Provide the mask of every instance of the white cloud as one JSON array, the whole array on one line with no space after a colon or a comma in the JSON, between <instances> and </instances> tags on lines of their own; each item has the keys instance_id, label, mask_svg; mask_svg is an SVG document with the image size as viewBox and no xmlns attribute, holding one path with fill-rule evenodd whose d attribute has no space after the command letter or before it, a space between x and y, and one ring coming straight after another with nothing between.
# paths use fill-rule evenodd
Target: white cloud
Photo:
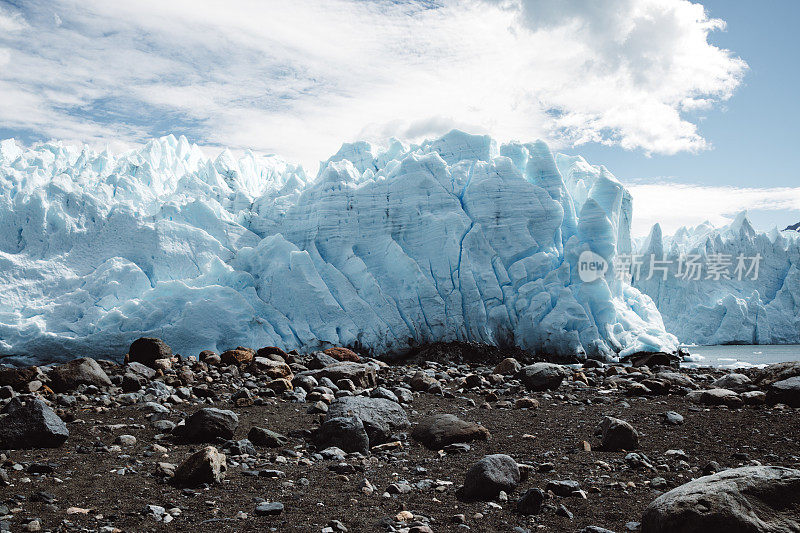
<instances>
[{"instance_id":1,"label":"white cloud","mask_svg":"<svg viewBox=\"0 0 800 533\"><path fill-rule=\"evenodd\" d=\"M455 126L492 134L502 140L544 138L556 146L594 141L660 153L703 149L707 144L685 113L708 108L732 95L747 67L742 60L708 43L709 33L725 25L708 17L701 6L685 0L564 0L444 0L439 6L420 0L400 2L342 0L198 2L194 0L119 2L55 0L43 8L33 4L21 13L0 12L0 46L13 52L0 74L5 105L0 104L0 121L6 128L95 142L114 137L130 143L173 130L201 143L274 152L308 163L326 158L344 140L398 136L413 140L442 133Z\"/></svg>"},{"instance_id":2,"label":"white cloud","mask_svg":"<svg viewBox=\"0 0 800 533\"><path fill-rule=\"evenodd\" d=\"M797 220L790 218L793 222L800 220L800 188L753 188L719 187L664 182L648 184L626 184L634 198L634 211L632 232L634 236L643 236L648 234L653 224L660 223L664 234L673 234L680 226L694 226L707 221L718 226L730 223L736 214L744 210L760 210L778 212L796 212ZM758 229L767 230L771 227L762 227Z\"/></svg>"}]
</instances>

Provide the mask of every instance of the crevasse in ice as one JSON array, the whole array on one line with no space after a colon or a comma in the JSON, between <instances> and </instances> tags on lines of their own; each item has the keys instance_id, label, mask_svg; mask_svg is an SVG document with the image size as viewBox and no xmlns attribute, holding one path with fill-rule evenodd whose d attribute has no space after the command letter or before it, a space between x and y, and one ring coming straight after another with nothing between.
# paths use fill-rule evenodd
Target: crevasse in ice
<instances>
[{"instance_id":1,"label":"crevasse in ice","mask_svg":"<svg viewBox=\"0 0 800 533\"><path fill-rule=\"evenodd\" d=\"M441 138L408 147L395 139L383 148L360 142L346 144L323 164L316 178L277 157L225 151L212 160L182 137L169 136L150 141L142 149L116 154L49 143L23 149L11 139L0 143L0 354L14 354L19 362L42 361L82 355L119 357L133 339L144 335L161 337L185 356L207 349L270 345L306 350L333 345L356 346L374 353L396 351L421 342L457 340L513 344L532 350L604 358L645 350L675 350L676 338L667 332L651 298L615 278L612 268L597 280L582 282L575 267L580 254L589 249L611 264L619 252L630 251L631 196L607 170L588 166L581 158L554 158L544 142L497 144L490 138L454 131Z\"/></svg>"}]
</instances>

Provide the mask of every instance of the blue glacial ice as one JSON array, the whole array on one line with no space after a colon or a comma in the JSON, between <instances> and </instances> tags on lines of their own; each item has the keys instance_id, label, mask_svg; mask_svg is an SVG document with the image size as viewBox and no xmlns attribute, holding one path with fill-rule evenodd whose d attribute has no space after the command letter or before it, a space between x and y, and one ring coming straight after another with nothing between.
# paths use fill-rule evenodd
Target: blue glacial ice
<instances>
[{"instance_id":1,"label":"blue glacial ice","mask_svg":"<svg viewBox=\"0 0 800 533\"><path fill-rule=\"evenodd\" d=\"M637 351L675 350L677 339L666 330L652 299L608 272L584 283L575 269L580 254L588 249L612 264L617 253L630 252L631 195L613 175L578 158L558 157L558 164L544 142L497 144L491 138L453 131L441 138L408 147L395 139L382 148L363 142L347 144L322 164L316 178L277 157L225 151L212 159L182 137L169 136L147 142L141 149L115 154L49 142L25 149L10 139L0 143L0 354L14 354L17 361L34 362L77 356L120 357L133 339L144 335L161 337L183 355L244 345L306 350L335 345L354 346L377 354L401 350L418 343L455 340L513 344L535 351L609 359Z\"/></svg>"},{"instance_id":2,"label":"blue glacial ice","mask_svg":"<svg viewBox=\"0 0 800 533\"><path fill-rule=\"evenodd\" d=\"M696 344L800 344L800 232L773 229L769 232L755 231L745 212L737 215L731 224L718 228L706 223L693 227L682 227L672 236L664 236L659 225L655 225L647 238L638 243L637 252L646 258L652 256L670 267L665 279L663 270L650 269L649 259L645 261L638 280L633 280L635 286L655 301L669 331L676 334L682 342ZM680 256L700 258L694 261L704 266L711 262L725 267L718 269L730 279L704 270L699 279L681 279L676 273ZM738 273L739 257L743 258L743 269ZM750 269L756 262L758 270Z\"/></svg>"}]
</instances>

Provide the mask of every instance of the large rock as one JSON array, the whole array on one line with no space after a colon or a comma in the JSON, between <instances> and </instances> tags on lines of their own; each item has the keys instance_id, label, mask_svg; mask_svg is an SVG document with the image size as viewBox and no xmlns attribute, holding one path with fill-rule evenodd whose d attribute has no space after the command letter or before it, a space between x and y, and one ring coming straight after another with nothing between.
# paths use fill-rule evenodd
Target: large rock
<instances>
[{"instance_id":1,"label":"large rock","mask_svg":"<svg viewBox=\"0 0 800 533\"><path fill-rule=\"evenodd\" d=\"M80 358L55 367L48 374L51 380L51 388L58 392L63 392L73 390L82 384L102 387L111 386L111 382L108 376L94 359L88 358Z\"/></svg>"},{"instance_id":2,"label":"large rock","mask_svg":"<svg viewBox=\"0 0 800 533\"><path fill-rule=\"evenodd\" d=\"M752 381L748 376L738 373L728 373L716 380L712 383L712 387L722 389L726 389L738 392L744 392L752 389Z\"/></svg>"},{"instance_id":3,"label":"large rock","mask_svg":"<svg viewBox=\"0 0 800 533\"><path fill-rule=\"evenodd\" d=\"M329 378L334 383L343 379L350 379L357 387L364 388L374 388L377 384L377 375L375 366L368 364L345 362L327 366L323 368L299 373L298 375L308 375L314 377L318 381L325 377Z\"/></svg>"},{"instance_id":4,"label":"large rock","mask_svg":"<svg viewBox=\"0 0 800 533\"><path fill-rule=\"evenodd\" d=\"M129 349L129 361L140 363L155 369L155 361L161 359L168 359L172 357L172 350L165 342L157 338L150 338L144 337L136 340L132 343Z\"/></svg>"},{"instance_id":5,"label":"large rock","mask_svg":"<svg viewBox=\"0 0 800 533\"><path fill-rule=\"evenodd\" d=\"M235 431L238 426L238 417L233 411L214 408L203 408L196 412L187 419L184 427L179 433L183 440L187 442L212 442L219 438L226 440L232 439Z\"/></svg>"},{"instance_id":6,"label":"large rock","mask_svg":"<svg viewBox=\"0 0 800 533\"><path fill-rule=\"evenodd\" d=\"M771 404L783 403L792 407L800 407L800 375L790 378L775 382L770 385L767 390L767 402Z\"/></svg>"},{"instance_id":7,"label":"large rock","mask_svg":"<svg viewBox=\"0 0 800 533\"><path fill-rule=\"evenodd\" d=\"M233 365L246 364L252 362L256 354L255 350L240 346L234 349L226 351L220 354L221 363L225 365Z\"/></svg>"},{"instance_id":8,"label":"large rock","mask_svg":"<svg viewBox=\"0 0 800 533\"><path fill-rule=\"evenodd\" d=\"M23 404L19 398L13 398L0 412L0 449L54 448L63 444L69 436L69 432L65 423L49 406L39 399L30 399Z\"/></svg>"},{"instance_id":9,"label":"large rock","mask_svg":"<svg viewBox=\"0 0 800 533\"><path fill-rule=\"evenodd\" d=\"M324 350L325 354L339 361L344 362L361 362L360 356L351 350L347 348L341 347L334 347Z\"/></svg>"},{"instance_id":10,"label":"large rock","mask_svg":"<svg viewBox=\"0 0 800 533\"><path fill-rule=\"evenodd\" d=\"M800 376L800 361L790 361L769 365L760 370L755 373L753 381L756 385L763 387L773 383L794 377Z\"/></svg>"},{"instance_id":11,"label":"large rock","mask_svg":"<svg viewBox=\"0 0 800 533\"><path fill-rule=\"evenodd\" d=\"M337 447L347 452L357 452L367 455L369 452L369 437L361 420L358 417L353 416L349 417L342 417L328 418L315 433L314 438L318 448Z\"/></svg>"},{"instance_id":12,"label":"large rock","mask_svg":"<svg viewBox=\"0 0 800 533\"><path fill-rule=\"evenodd\" d=\"M335 365L339 363L339 361L328 355L323 352L315 352L312 356L307 365L306 364L307 368L314 370L324 368L328 366Z\"/></svg>"},{"instance_id":13,"label":"large rock","mask_svg":"<svg viewBox=\"0 0 800 533\"><path fill-rule=\"evenodd\" d=\"M248 434L248 438L253 444L273 448L285 446L288 442L288 438L281 434L264 428L256 427L252 427Z\"/></svg>"},{"instance_id":14,"label":"large rock","mask_svg":"<svg viewBox=\"0 0 800 533\"><path fill-rule=\"evenodd\" d=\"M40 371L37 366L32 367L14 368L0 368L0 387L5 386L10 386L20 392L27 392L26 387L29 382L39 379Z\"/></svg>"},{"instance_id":15,"label":"large rock","mask_svg":"<svg viewBox=\"0 0 800 533\"><path fill-rule=\"evenodd\" d=\"M288 364L263 357L255 357L249 367L250 372L256 374L263 374L272 379L279 379L283 378L291 381L294 377L294 374Z\"/></svg>"},{"instance_id":16,"label":"large rock","mask_svg":"<svg viewBox=\"0 0 800 533\"><path fill-rule=\"evenodd\" d=\"M567 375L566 370L560 365L549 363L534 363L536 364L526 366L521 369L517 376L528 389L534 391L554 390L558 388L563 380Z\"/></svg>"},{"instance_id":17,"label":"large rock","mask_svg":"<svg viewBox=\"0 0 800 533\"><path fill-rule=\"evenodd\" d=\"M284 350L278 347L272 346L268 346L258 349L256 356L269 359L280 362L286 362L289 356Z\"/></svg>"},{"instance_id":18,"label":"large rock","mask_svg":"<svg viewBox=\"0 0 800 533\"><path fill-rule=\"evenodd\" d=\"M743 400L736 392L726 389L713 388L713 389L693 391L687 394L687 399L695 403L699 403L705 405L724 405L733 408L737 408L743 406Z\"/></svg>"},{"instance_id":19,"label":"large rock","mask_svg":"<svg viewBox=\"0 0 800 533\"><path fill-rule=\"evenodd\" d=\"M486 440L490 438L490 432L484 426L462 420L451 414L438 414L423 419L413 430L412 437L428 448L437 450L454 443L464 443L476 440Z\"/></svg>"},{"instance_id":20,"label":"large rock","mask_svg":"<svg viewBox=\"0 0 800 533\"><path fill-rule=\"evenodd\" d=\"M521 368L521 364L514 358L505 358L497 364L494 369L493 373L503 375L513 375L517 373Z\"/></svg>"},{"instance_id":21,"label":"large rock","mask_svg":"<svg viewBox=\"0 0 800 533\"><path fill-rule=\"evenodd\" d=\"M632 450L637 448L639 443L639 434L630 423L621 419L605 416L594 433L601 438L601 448L606 451Z\"/></svg>"},{"instance_id":22,"label":"large rock","mask_svg":"<svg viewBox=\"0 0 800 533\"><path fill-rule=\"evenodd\" d=\"M654 378L668 383L671 388L677 389L682 388L695 390L699 387L688 375L670 371L662 371L655 374Z\"/></svg>"},{"instance_id":23,"label":"large rock","mask_svg":"<svg viewBox=\"0 0 800 533\"><path fill-rule=\"evenodd\" d=\"M467 472L461 494L462 498L468 500L491 500L498 496L500 491L510 492L520 483L520 471L518 465L514 459L507 455L501 454L487 455L474 464Z\"/></svg>"},{"instance_id":24,"label":"large rock","mask_svg":"<svg viewBox=\"0 0 800 533\"><path fill-rule=\"evenodd\" d=\"M693 480L660 496L647 507L642 520L642 533L787 533L800 531L800 470L769 466L753 466L728 470Z\"/></svg>"},{"instance_id":25,"label":"large rock","mask_svg":"<svg viewBox=\"0 0 800 533\"><path fill-rule=\"evenodd\" d=\"M181 487L194 487L206 483L211 484L220 482L225 476L227 468L226 459L226 455L220 452L214 446L208 446L191 455L176 469L173 481L174 484Z\"/></svg>"},{"instance_id":26,"label":"large rock","mask_svg":"<svg viewBox=\"0 0 800 533\"><path fill-rule=\"evenodd\" d=\"M337 399L331 404L326 417L330 419L339 417L354 416L360 419L369 437L370 447L387 442L395 432L407 429L411 425L404 410L398 403L382 398L372 398L361 396L346 396Z\"/></svg>"}]
</instances>

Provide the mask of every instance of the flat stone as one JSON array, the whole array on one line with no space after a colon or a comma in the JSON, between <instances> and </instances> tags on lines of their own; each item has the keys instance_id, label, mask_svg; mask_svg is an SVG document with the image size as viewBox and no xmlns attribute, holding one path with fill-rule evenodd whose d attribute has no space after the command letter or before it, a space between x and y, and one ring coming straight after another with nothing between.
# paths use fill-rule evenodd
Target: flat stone
<instances>
[{"instance_id":1,"label":"flat stone","mask_svg":"<svg viewBox=\"0 0 800 533\"><path fill-rule=\"evenodd\" d=\"M252 427L248 434L248 438L254 445L263 446L274 448L285 446L288 442L288 438L285 436L267 429L256 427Z\"/></svg>"},{"instance_id":2,"label":"flat stone","mask_svg":"<svg viewBox=\"0 0 800 533\"><path fill-rule=\"evenodd\" d=\"M489 430L478 424L464 421L451 414L437 414L424 419L413 429L411 437L431 449L439 450L450 444L471 442L475 440L487 440L491 436Z\"/></svg>"},{"instance_id":3,"label":"flat stone","mask_svg":"<svg viewBox=\"0 0 800 533\"><path fill-rule=\"evenodd\" d=\"M255 509L255 515L265 516L280 515L284 510L284 504L277 502L262 502L257 505Z\"/></svg>"}]
</instances>

